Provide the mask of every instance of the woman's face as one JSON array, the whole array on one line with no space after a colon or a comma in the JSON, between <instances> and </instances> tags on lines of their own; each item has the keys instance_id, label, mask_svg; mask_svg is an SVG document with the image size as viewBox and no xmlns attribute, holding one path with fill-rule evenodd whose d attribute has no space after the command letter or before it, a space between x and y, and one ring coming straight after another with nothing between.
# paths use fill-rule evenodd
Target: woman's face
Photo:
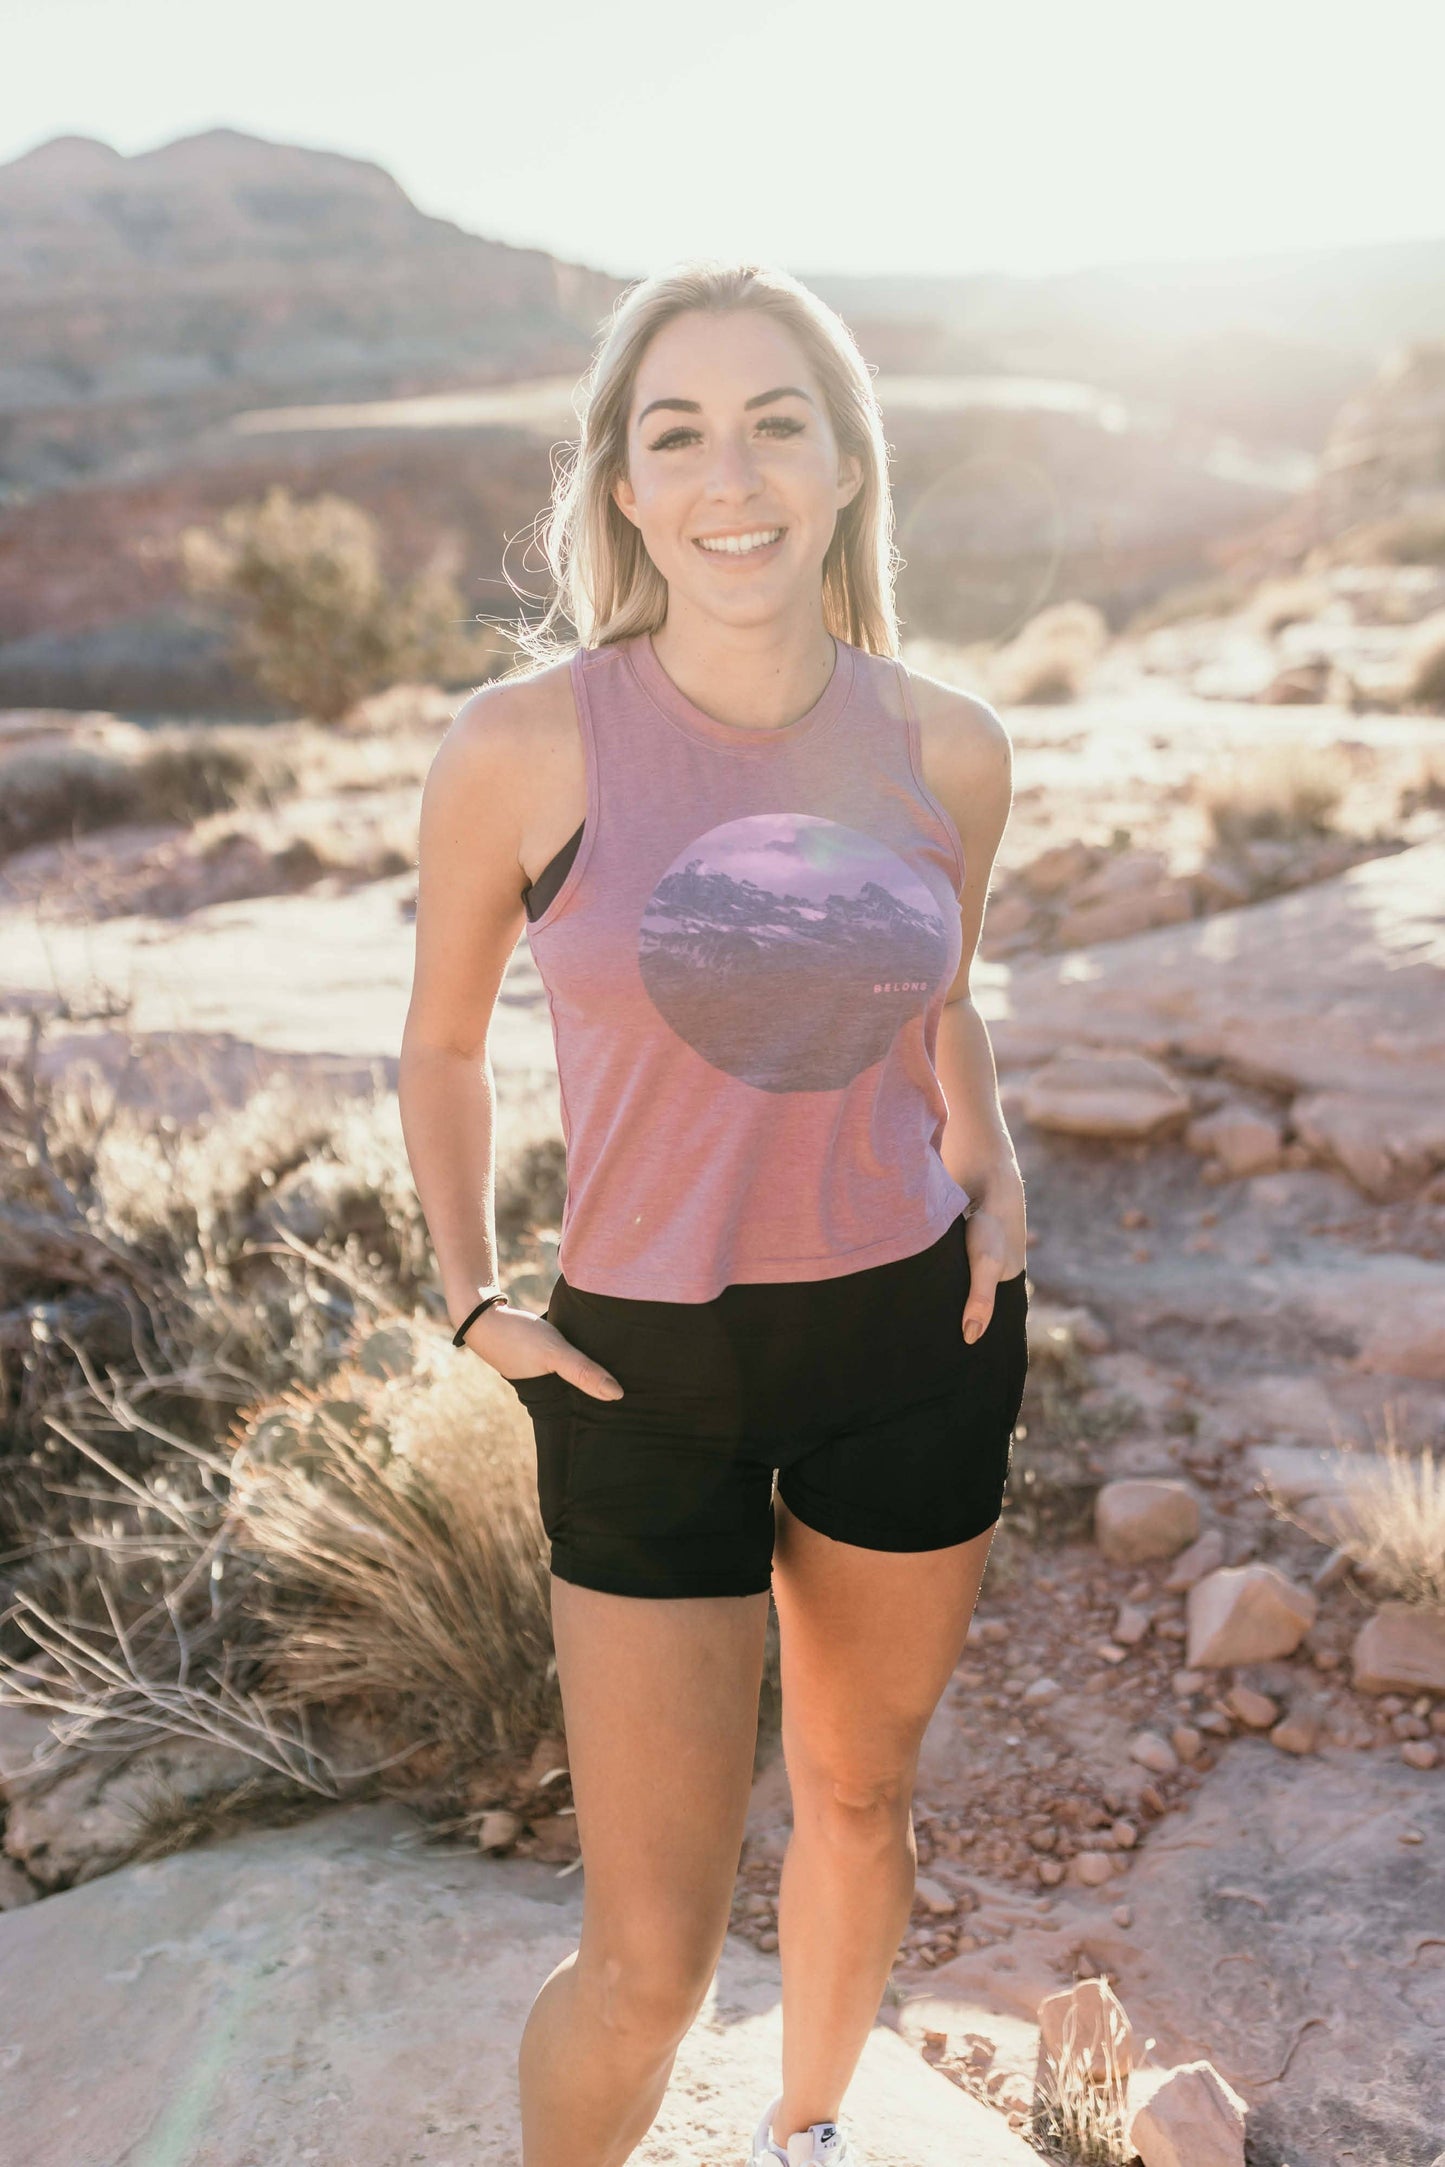
<instances>
[{"instance_id":1,"label":"woman's face","mask_svg":"<svg viewBox=\"0 0 1445 2167\"><path fill-rule=\"evenodd\" d=\"M628 422L628 473L615 484L616 503L638 528L651 559L668 584L670 607L682 597L700 612L741 627L774 620L799 606L816 608L824 560L839 514L861 485L861 465L838 448L822 392L796 340L784 326L759 310L716 311L691 311L673 318L653 337L639 365Z\"/></svg>"}]
</instances>

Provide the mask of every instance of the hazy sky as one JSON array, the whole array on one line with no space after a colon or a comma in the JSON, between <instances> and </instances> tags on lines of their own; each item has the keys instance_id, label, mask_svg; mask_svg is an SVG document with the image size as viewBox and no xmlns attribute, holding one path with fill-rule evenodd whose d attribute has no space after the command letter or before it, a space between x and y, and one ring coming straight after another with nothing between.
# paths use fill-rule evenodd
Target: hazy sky
<instances>
[{"instance_id":1,"label":"hazy sky","mask_svg":"<svg viewBox=\"0 0 1445 2167\"><path fill-rule=\"evenodd\" d=\"M692 252L764 254L799 271L1028 271L1445 234L1445 158L1441 152L1443 0L1173 0L935 0L544 0L496 9L452 0L262 0L0 0L0 160L64 131L96 135L130 152L217 124L370 157L387 165L421 206L481 232L630 275Z\"/></svg>"}]
</instances>

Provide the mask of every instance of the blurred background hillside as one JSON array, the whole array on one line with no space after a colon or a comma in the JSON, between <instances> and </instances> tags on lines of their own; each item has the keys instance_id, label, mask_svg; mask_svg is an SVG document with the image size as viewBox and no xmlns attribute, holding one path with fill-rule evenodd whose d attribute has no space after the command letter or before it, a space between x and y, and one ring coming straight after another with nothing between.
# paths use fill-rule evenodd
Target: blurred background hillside
<instances>
[{"instance_id":1,"label":"blurred background hillside","mask_svg":"<svg viewBox=\"0 0 1445 2167\"><path fill-rule=\"evenodd\" d=\"M281 484L301 497L338 494L379 521L389 577L439 576L454 584L462 617L507 614L503 562L522 574L523 535L548 490L550 453L574 426L570 395L601 315L623 282L617 269L511 244L418 208L384 163L228 126L208 127L125 154L106 139L56 132L0 165L0 702L140 714L264 713L269 703L237 668L218 607L187 591L179 538L188 527ZM1082 598L1122 631L1172 596L1221 579L1244 588L1371 520L1421 514L1429 529L1374 539L1380 548L1434 559L1445 487L1445 200L1438 207L1439 237L1389 238L1388 216L1416 236L1430 207L1408 190L1380 216L1379 240L1043 271L889 271L886 256L844 268L872 237L831 232L832 269L789 261L847 317L876 373L894 453L900 538L906 560L900 601L909 634L972 643L1008 637L1047 603ZM994 232L989 189L976 185L960 106L960 222L983 263L1008 247L1007 203ZM1070 173L1018 111L1012 163L1067 212ZM767 224L699 203L698 246L769 239ZM898 176L897 257L917 260L909 182ZM612 266L637 253L638 232L616 234ZM318 90L311 134L325 134L328 98ZM1100 224L1100 258L1128 240Z\"/></svg>"}]
</instances>

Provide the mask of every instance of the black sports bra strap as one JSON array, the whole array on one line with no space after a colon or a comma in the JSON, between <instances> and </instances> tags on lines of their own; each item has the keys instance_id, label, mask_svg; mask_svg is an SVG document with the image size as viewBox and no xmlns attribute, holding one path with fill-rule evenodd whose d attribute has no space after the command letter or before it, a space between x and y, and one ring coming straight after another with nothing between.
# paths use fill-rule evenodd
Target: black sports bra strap
<instances>
[{"instance_id":1,"label":"black sports bra strap","mask_svg":"<svg viewBox=\"0 0 1445 2167\"><path fill-rule=\"evenodd\" d=\"M559 890L571 867L582 839L585 826L584 820L533 882L524 886L521 892L527 917L534 920L542 915Z\"/></svg>"}]
</instances>

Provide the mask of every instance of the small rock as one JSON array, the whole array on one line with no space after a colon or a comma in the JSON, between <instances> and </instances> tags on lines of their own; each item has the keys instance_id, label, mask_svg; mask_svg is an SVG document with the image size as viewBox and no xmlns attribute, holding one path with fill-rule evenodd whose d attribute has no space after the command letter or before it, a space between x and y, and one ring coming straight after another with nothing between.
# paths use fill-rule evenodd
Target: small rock
<instances>
[{"instance_id":1,"label":"small rock","mask_svg":"<svg viewBox=\"0 0 1445 2167\"><path fill-rule=\"evenodd\" d=\"M1116 1848L1128 1850L1137 1845L1138 1831L1133 1823L1120 1818L1111 1825L1110 1834Z\"/></svg>"},{"instance_id":2,"label":"small rock","mask_svg":"<svg viewBox=\"0 0 1445 2167\"><path fill-rule=\"evenodd\" d=\"M1201 1692L1209 1682L1205 1672L1182 1669L1174 1674L1170 1685L1175 1698L1189 1699Z\"/></svg>"},{"instance_id":3,"label":"small rock","mask_svg":"<svg viewBox=\"0 0 1445 2167\"><path fill-rule=\"evenodd\" d=\"M36 1901L40 1892L18 1865L5 1858L0 1858L0 1912L12 1910Z\"/></svg>"},{"instance_id":4,"label":"small rock","mask_svg":"<svg viewBox=\"0 0 1445 2167\"><path fill-rule=\"evenodd\" d=\"M1167 1592L1185 1593L1209 1572L1216 1570L1225 1562L1225 1545L1222 1532L1217 1527L1206 1530L1175 1559L1162 1583Z\"/></svg>"},{"instance_id":5,"label":"small rock","mask_svg":"<svg viewBox=\"0 0 1445 2167\"><path fill-rule=\"evenodd\" d=\"M1113 1877L1113 1868L1107 1855L1101 1852L1079 1852L1069 1863L1068 1878L1083 1887L1100 1887Z\"/></svg>"},{"instance_id":6,"label":"small rock","mask_svg":"<svg viewBox=\"0 0 1445 2167\"><path fill-rule=\"evenodd\" d=\"M1264 1694L1244 1684L1235 1684L1225 1696L1227 1706L1247 1728L1258 1730L1270 1729L1278 1721L1280 1713L1277 1703Z\"/></svg>"},{"instance_id":7,"label":"small rock","mask_svg":"<svg viewBox=\"0 0 1445 2167\"><path fill-rule=\"evenodd\" d=\"M1247 1105L1233 1103L1189 1123L1184 1140L1189 1149L1216 1159L1229 1177L1245 1177L1276 1168L1280 1164L1283 1139L1281 1122Z\"/></svg>"},{"instance_id":8,"label":"small rock","mask_svg":"<svg viewBox=\"0 0 1445 2167\"><path fill-rule=\"evenodd\" d=\"M1302 1756L1313 1752L1317 1743L1321 1728L1319 1714L1314 1708L1301 1704L1289 1711L1270 1731L1270 1741L1280 1750Z\"/></svg>"},{"instance_id":9,"label":"small rock","mask_svg":"<svg viewBox=\"0 0 1445 2167\"><path fill-rule=\"evenodd\" d=\"M1146 2167L1244 2167L1245 2102L1206 2060L1177 2067L1129 2117L1127 2138Z\"/></svg>"},{"instance_id":10,"label":"small rock","mask_svg":"<svg viewBox=\"0 0 1445 2167\"><path fill-rule=\"evenodd\" d=\"M1152 1621L1150 1613L1142 1607L1126 1603L1119 1608L1112 1630L1112 1637L1116 1643L1126 1646L1138 1645L1148 1634Z\"/></svg>"},{"instance_id":11,"label":"small rock","mask_svg":"<svg viewBox=\"0 0 1445 2167\"><path fill-rule=\"evenodd\" d=\"M1410 1740L1402 1744L1400 1750L1401 1759L1412 1767L1423 1771L1433 1769L1439 1761L1439 1749L1433 1740Z\"/></svg>"},{"instance_id":12,"label":"small rock","mask_svg":"<svg viewBox=\"0 0 1445 2167\"><path fill-rule=\"evenodd\" d=\"M958 1910L958 1898L936 1880L919 1875L915 1880L914 1905L921 1905L930 1914L936 1916L950 1916Z\"/></svg>"},{"instance_id":13,"label":"small rock","mask_svg":"<svg viewBox=\"0 0 1445 2167\"><path fill-rule=\"evenodd\" d=\"M1065 1869L1062 1863L1054 1859L1042 1858L1037 1861L1037 1876L1041 1884L1047 1887L1057 1887L1064 1879Z\"/></svg>"},{"instance_id":14,"label":"small rock","mask_svg":"<svg viewBox=\"0 0 1445 2167\"><path fill-rule=\"evenodd\" d=\"M510 1847L521 1832L522 1822L517 1815L504 1809L492 1809L482 1814L478 1829L478 1846L485 1852L500 1852Z\"/></svg>"},{"instance_id":15,"label":"small rock","mask_svg":"<svg viewBox=\"0 0 1445 2167\"><path fill-rule=\"evenodd\" d=\"M1044 1706L1056 1699L1062 1690L1058 1682L1049 1677L1040 1677L1033 1680L1020 1697L1024 1706Z\"/></svg>"},{"instance_id":16,"label":"small rock","mask_svg":"<svg viewBox=\"0 0 1445 2167\"><path fill-rule=\"evenodd\" d=\"M1187 1765L1196 1761L1202 1749L1203 1739L1199 1729L1191 1725L1178 1725L1173 1728L1170 1741L1179 1760Z\"/></svg>"},{"instance_id":17,"label":"small rock","mask_svg":"<svg viewBox=\"0 0 1445 2167\"><path fill-rule=\"evenodd\" d=\"M1130 1905L1120 1905L1115 1907L1111 1915L1114 1923L1122 1929L1129 1929L1132 1925L1133 1914Z\"/></svg>"},{"instance_id":18,"label":"small rock","mask_svg":"<svg viewBox=\"0 0 1445 2167\"><path fill-rule=\"evenodd\" d=\"M1199 1501L1194 1491L1185 1483L1173 1479L1138 1477L1104 1483L1095 1500L1095 1537L1101 1552L1113 1562L1131 1564L1172 1556L1195 1538L1199 1527Z\"/></svg>"},{"instance_id":19,"label":"small rock","mask_svg":"<svg viewBox=\"0 0 1445 2167\"><path fill-rule=\"evenodd\" d=\"M1312 1592L1298 1587L1274 1567L1257 1563L1221 1568L1207 1575L1189 1592L1187 1666L1192 1669L1251 1664L1293 1653L1316 1618L1318 1603Z\"/></svg>"},{"instance_id":20,"label":"small rock","mask_svg":"<svg viewBox=\"0 0 1445 2167\"><path fill-rule=\"evenodd\" d=\"M1130 1742L1130 1756L1153 1774L1165 1776L1175 1773L1179 1766L1179 1757L1168 1741L1151 1731L1143 1730L1136 1734Z\"/></svg>"},{"instance_id":21,"label":"small rock","mask_svg":"<svg viewBox=\"0 0 1445 2167\"><path fill-rule=\"evenodd\" d=\"M1353 1681L1357 1689L1372 1694L1392 1691L1445 1693L1445 1609L1433 1610L1396 1601L1387 1602L1359 1629L1352 1651Z\"/></svg>"}]
</instances>

